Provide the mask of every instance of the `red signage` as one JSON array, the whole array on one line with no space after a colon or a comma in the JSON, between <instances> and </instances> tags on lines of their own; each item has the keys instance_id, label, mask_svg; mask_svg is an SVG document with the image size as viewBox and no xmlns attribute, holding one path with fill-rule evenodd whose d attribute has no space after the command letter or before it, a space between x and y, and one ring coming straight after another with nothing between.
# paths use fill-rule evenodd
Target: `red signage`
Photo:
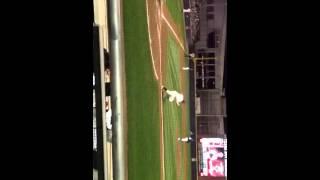
<instances>
[{"instance_id":1,"label":"red signage","mask_svg":"<svg viewBox=\"0 0 320 180\"><path fill-rule=\"evenodd\" d=\"M222 138L203 138L199 140L201 144L200 165L199 171L200 176L225 177L224 171L225 170L224 163L225 162L224 155L224 139Z\"/></svg>"}]
</instances>

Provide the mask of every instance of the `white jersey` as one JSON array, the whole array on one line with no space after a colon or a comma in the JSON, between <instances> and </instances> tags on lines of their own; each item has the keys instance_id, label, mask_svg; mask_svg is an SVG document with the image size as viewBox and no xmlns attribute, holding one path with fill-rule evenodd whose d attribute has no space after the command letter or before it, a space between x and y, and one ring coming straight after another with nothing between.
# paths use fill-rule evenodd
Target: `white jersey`
<instances>
[{"instance_id":1,"label":"white jersey","mask_svg":"<svg viewBox=\"0 0 320 180\"><path fill-rule=\"evenodd\" d=\"M192 138L190 137L186 137L180 138L179 136L178 141L189 143L188 142L192 141Z\"/></svg>"},{"instance_id":2,"label":"white jersey","mask_svg":"<svg viewBox=\"0 0 320 180\"><path fill-rule=\"evenodd\" d=\"M95 75L93 73L93 86L95 86Z\"/></svg>"},{"instance_id":3,"label":"white jersey","mask_svg":"<svg viewBox=\"0 0 320 180\"><path fill-rule=\"evenodd\" d=\"M112 129L111 118L112 114L112 110L110 108L106 113L106 123L107 129Z\"/></svg>"},{"instance_id":4,"label":"white jersey","mask_svg":"<svg viewBox=\"0 0 320 180\"><path fill-rule=\"evenodd\" d=\"M105 83L110 83L111 78L110 75L110 71L111 70L107 69L105 71Z\"/></svg>"},{"instance_id":5,"label":"white jersey","mask_svg":"<svg viewBox=\"0 0 320 180\"><path fill-rule=\"evenodd\" d=\"M172 91L168 90L166 92L170 97L169 96L169 101L172 102L175 100L176 100L177 105L181 105L179 104L184 100L184 96L176 91Z\"/></svg>"}]
</instances>

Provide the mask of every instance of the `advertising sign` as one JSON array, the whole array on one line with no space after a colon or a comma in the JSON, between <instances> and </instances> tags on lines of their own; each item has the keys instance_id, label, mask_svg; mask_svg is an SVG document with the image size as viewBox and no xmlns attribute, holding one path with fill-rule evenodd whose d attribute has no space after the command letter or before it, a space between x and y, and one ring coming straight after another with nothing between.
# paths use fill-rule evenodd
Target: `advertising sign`
<instances>
[{"instance_id":1,"label":"advertising sign","mask_svg":"<svg viewBox=\"0 0 320 180\"><path fill-rule=\"evenodd\" d=\"M224 153L224 139L222 138L202 138L201 140L200 138L201 150L201 155L199 172L200 176L201 176L224 177L225 175L224 170L225 172L225 165L224 167L225 162Z\"/></svg>"}]
</instances>

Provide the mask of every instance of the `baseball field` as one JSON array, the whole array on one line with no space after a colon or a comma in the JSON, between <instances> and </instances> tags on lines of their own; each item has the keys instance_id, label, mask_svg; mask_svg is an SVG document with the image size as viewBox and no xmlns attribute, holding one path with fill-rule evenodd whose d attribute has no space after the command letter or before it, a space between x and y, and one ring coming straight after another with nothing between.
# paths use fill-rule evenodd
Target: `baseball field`
<instances>
[{"instance_id":1,"label":"baseball field","mask_svg":"<svg viewBox=\"0 0 320 180\"><path fill-rule=\"evenodd\" d=\"M184 30L184 25L182 9L182 0L123 0L124 33L126 82L127 89L128 135L128 174L129 180L189 180L191 176L191 172L190 145L176 141L178 137L189 136L189 89L188 72L181 69L189 65L184 56L186 52ZM177 107L176 102L169 102L167 98L162 96L161 89L161 84L171 90L175 90L182 93L186 102Z\"/></svg>"}]
</instances>

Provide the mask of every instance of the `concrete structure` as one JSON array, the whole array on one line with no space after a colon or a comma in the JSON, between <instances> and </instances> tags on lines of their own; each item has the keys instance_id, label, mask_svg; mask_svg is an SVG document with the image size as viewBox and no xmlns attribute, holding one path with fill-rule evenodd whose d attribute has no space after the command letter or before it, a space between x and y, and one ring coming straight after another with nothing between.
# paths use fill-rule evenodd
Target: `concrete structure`
<instances>
[{"instance_id":1,"label":"concrete structure","mask_svg":"<svg viewBox=\"0 0 320 180\"><path fill-rule=\"evenodd\" d=\"M197 58L195 64L196 95L198 104L196 104L198 125L198 130L204 135L216 136L223 137L224 135L223 119L226 115L225 110L225 102L223 84L224 64L225 52L227 7L226 0L204 0L200 8L200 35L199 39L195 44L195 53ZM202 124L207 124L212 128L205 129L206 126Z\"/></svg>"},{"instance_id":2,"label":"concrete structure","mask_svg":"<svg viewBox=\"0 0 320 180\"><path fill-rule=\"evenodd\" d=\"M197 142L199 142L200 138L211 137L225 138L226 136L224 124L226 117L226 100L224 94L224 84L223 86L224 76L225 48L226 36L227 8L227 0L202 0L200 5L199 18L200 16L199 35L194 44L194 51L195 55L193 67L195 69L193 78L195 82L195 129ZM218 177L202 177L198 175L197 178L199 180L226 179L226 177L216 178ZM198 143L196 143L196 149L198 149Z\"/></svg>"},{"instance_id":3,"label":"concrete structure","mask_svg":"<svg viewBox=\"0 0 320 180\"><path fill-rule=\"evenodd\" d=\"M216 78L208 81L210 88L213 82L214 89L222 89L223 74L225 46L226 29L227 7L226 0L204 0L200 7L200 26L199 39L195 43L195 52L198 57L212 57L217 58L215 61L210 63L209 61L203 62L205 63L214 64L214 70L206 68L211 70L210 74ZM201 83L201 87L198 83L197 87L206 89L207 85L207 81L205 84ZM196 65L202 66L200 62Z\"/></svg>"},{"instance_id":4,"label":"concrete structure","mask_svg":"<svg viewBox=\"0 0 320 180\"><path fill-rule=\"evenodd\" d=\"M101 29L102 39L102 48L106 49L109 53L108 32L107 14L108 13L107 8L107 0L93 0L94 10L94 23Z\"/></svg>"}]
</instances>

